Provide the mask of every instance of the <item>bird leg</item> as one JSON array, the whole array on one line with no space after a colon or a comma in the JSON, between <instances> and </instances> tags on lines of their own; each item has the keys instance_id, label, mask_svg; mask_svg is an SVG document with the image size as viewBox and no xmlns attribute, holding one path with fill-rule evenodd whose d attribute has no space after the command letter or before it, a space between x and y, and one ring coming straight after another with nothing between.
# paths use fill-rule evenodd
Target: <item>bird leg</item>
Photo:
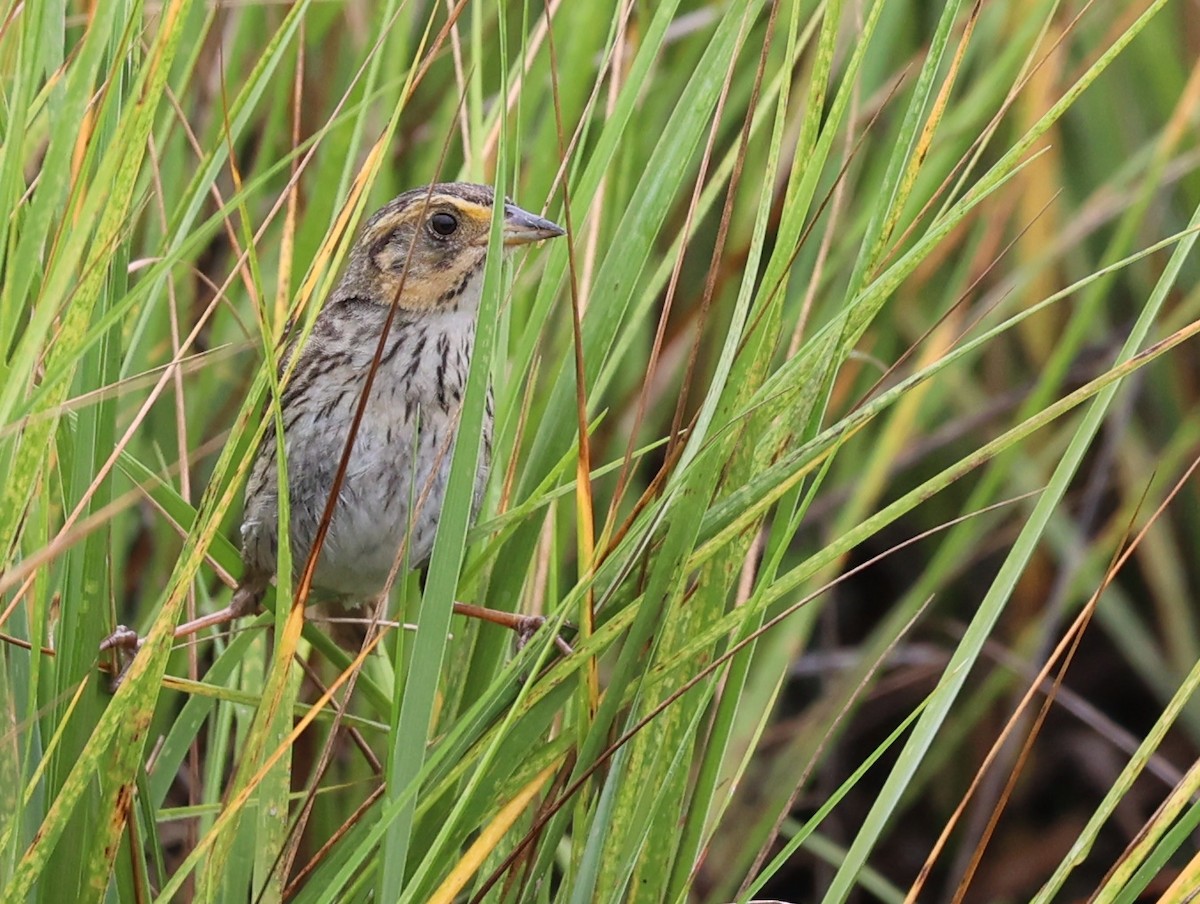
<instances>
[{"instance_id":1,"label":"bird leg","mask_svg":"<svg viewBox=\"0 0 1200 904\"><path fill-rule=\"evenodd\" d=\"M174 638L178 640L192 635L205 628L224 624L240 617L258 613L267 584L257 581L243 581L235 590L230 604L221 610L197 617L174 628ZM124 625L119 625L100 645L100 652L112 649L137 652L144 640L136 631Z\"/></svg>"},{"instance_id":2,"label":"bird leg","mask_svg":"<svg viewBox=\"0 0 1200 904\"><path fill-rule=\"evenodd\" d=\"M205 628L222 625L241 617L258 613L267 584L259 581L243 581L236 589L229 605L218 611L200 616L176 627L173 633L175 641L188 637ZM532 616L455 602L454 612L465 617L475 618L509 628L517 634L519 646L524 646L547 621L543 616ZM144 640L136 631L124 625L119 625L100 645L100 651L114 650L136 654ZM562 637L556 634L554 644L563 655L571 655L573 650ZM132 656L128 661L121 663L113 684L114 689L119 684L132 660Z\"/></svg>"},{"instance_id":3,"label":"bird leg","mask_svg":"<svg viewBox=\"0 0 1200 904\"><path fill-rule=\"evenodd\" d=\"M454 612L465 617L474 618L511 629L517 634L519 647L523 647L548 620L542 616L526 615L467 604L454 601L453 608ZM561 636L555 634L555 645L563 655L571 655L574 651Z\"/></svg>"},{"instance_id":4,"label":"bird leg","mask_svg":"<svg viewBox=\"0 0 1200 904\"><path fill-rule=\"evenodd\" d=\"M229 605L221 610L198 617L176 627L173 634L175 640L190 636L207 627L221 625L243 616L254 614L259 610L267 585L267 581L255 578L242 581L235 590ZM112 633L102 641L99 648L101 652L112 649L117 651L117 671L110 684L111 689L114 693L121 683L144 639L134 630L124 625L118 625Z\"/></svg>"}]
</instances>

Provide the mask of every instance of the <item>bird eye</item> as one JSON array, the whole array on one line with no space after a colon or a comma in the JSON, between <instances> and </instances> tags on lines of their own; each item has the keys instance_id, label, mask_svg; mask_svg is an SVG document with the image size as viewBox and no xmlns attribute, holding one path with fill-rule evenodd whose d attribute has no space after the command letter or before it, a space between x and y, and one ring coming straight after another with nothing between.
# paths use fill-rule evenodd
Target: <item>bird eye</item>
<instances>
[{"instance_id":1,"label":"bird eye","mask_svg":"<svg viewBox=\"0 0 1200 904\"><path fill-rule=\"evenodd\" d=\"M429 221L429 225L433 232L442 237L446 237L455 232L458 227L458 221L453 215L443 212L439 212L432 215Z\"/></svg>"}]
</instances>

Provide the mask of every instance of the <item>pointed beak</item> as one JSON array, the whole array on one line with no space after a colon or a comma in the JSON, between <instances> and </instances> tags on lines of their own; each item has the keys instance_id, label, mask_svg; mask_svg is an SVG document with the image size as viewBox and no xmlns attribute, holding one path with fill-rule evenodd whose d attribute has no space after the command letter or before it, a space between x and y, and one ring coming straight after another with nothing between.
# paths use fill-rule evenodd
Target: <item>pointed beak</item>
<instances>
[{"instance_id":1,"label":"pointed beak","mask_svg":"<svg viewBox=\"0 0 1200 904\"><path fill-rule=\"evenodd\" d=\"M504 213L504 229L503 238L505 247L512 247L541 241L563 235L565 231L553 222L528 212L510 203L506 203Z\"/></svg>"}]
</instances>

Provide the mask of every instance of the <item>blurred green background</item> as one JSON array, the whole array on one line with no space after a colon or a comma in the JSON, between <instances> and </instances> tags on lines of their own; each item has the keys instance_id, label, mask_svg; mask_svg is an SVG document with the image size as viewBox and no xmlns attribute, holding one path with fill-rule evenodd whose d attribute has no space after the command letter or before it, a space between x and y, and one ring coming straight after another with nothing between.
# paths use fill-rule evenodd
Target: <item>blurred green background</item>
<instances>
[{"instance_id":1,"label":"blurred green background","mask_svg":"<svg viewBox=\"0 0 1200 904\"><path fill-rule=\"evenodd\" d=\"M0 551L0 886L11 901L1174 901L1200 888L1197 560L1197 264L1199 25L1191 2L606 1L0 2ZM287 625L288 606L186 645L170 642L178 620L225 605L241 568L235 543L245 471L275 403L270 379L286 321L311 325L362 218L397 193L437 178L487 182L569 228L569 238L516 257L488 282L486 342L475 357L496 391L496 458L484 512L463 545L441 536L431 573L400 582L392 613L418 628L386 631L377 651L354 662L315 626ZM569 622L575 653L558 658L546 630L518 652L506 631L449 618L453 599ZM122 621L150 637L115 694L98 642ZM471 488L456 480L447 504L465 512Z\"/></svg>"}]
</instances>

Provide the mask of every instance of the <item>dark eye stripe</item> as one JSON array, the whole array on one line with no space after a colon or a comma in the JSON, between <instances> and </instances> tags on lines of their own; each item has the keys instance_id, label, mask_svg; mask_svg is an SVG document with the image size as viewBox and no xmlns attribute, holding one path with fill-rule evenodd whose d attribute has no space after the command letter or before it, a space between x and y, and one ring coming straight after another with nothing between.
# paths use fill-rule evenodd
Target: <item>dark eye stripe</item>
<instances>
[{"instance_id":1,"label":"dark eye stripe","mask_svg":"<svg viewBox=\"0 0 1200 904\"><path fill-rule=\"evenodd\" d=\"M433 232L440 236L446 237L454 233L458 227L458 221L453 215L443 212L437 212L430 217L429 224Z\"/></svg>"}]
</instances>

